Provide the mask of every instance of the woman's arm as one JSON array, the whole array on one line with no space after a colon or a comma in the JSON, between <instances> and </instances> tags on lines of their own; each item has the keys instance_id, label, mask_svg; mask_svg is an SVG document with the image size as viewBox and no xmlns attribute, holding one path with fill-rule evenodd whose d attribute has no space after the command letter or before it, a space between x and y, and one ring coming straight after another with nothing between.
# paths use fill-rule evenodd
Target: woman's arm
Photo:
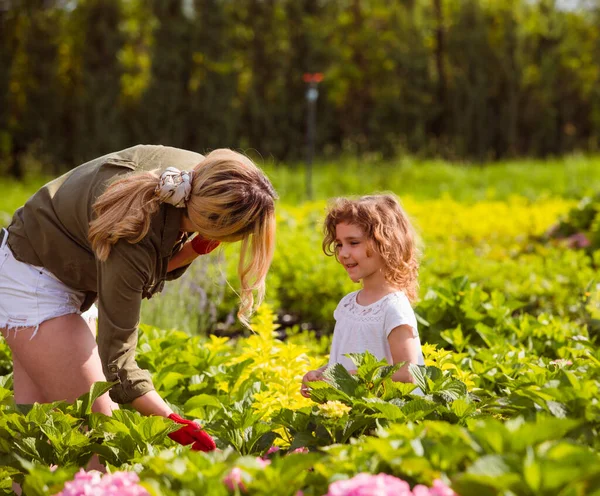
<instances>
[{"instance_id":1,"label":"woman's arm","mask_svg":"<svg viewBox=\"0 0 600 496\"><path fill-rule=\"evenodd\" d=\"M168 264L167 272L171 272L171 271L184 266L188 265L194 261L199 255L192 247L192 241L188 241L183 245L182 249L171 258Z\"/></svg>"},{"instance_id":2,"label":"woman's arm","mask_svg":"<svg viewBox=\"0 0 600 496\"><path fill-rule=\"evenodd\" d=\"M407 325L400 325L392 330L388 336L388 342L390 347L393 363L408 362L398 370L391 378L395 381L409 383L413 383L414 379L411 374L408 367L410 363L416 364L418 361L418 352L416 344L416 339L413 334L413 330L411 326Z\"/></svg>"},{"instance_id":3,"label":"woman's arm","mask_svg":"<svg viewBox=\"0 0 600 496\"><path fill-rule=\"evenodd\" d=\"M209 240L204 238L197 234L191 241L186 242L180 251L171 258L168 265L167 272L170 272L178 268L191 264L198 256L210 253L219 246L220 242L215 240Z\"/></svg>"},{"instance_id":4,"label":"woman's arm","mask_svg":"<svg viewBox=\"0 0 600 496\"><path fill-rule=\"evenodd\" d=\"M108 392L115 403L128 403L154 389L149 372L138 367L135 357L138 338L138 330L143 290L154 262L150 251L126 242L120 242L113 246L110 257L104 262L97 261L98 324L97 339L98 352L107 381L118 383Z\"/></svg>"},{"instance_id":5,"label":"woman's arm","mask_svg":"<svg viewBox=\"0 0 600 496\"><path fill-rule=\"evenodd\" d=\"M153 390L133 400L131 404L140 414L148 416L153 415L167 417L173 413L173 411L165 402L156 391Z\"/></svg>"}]
</instances>

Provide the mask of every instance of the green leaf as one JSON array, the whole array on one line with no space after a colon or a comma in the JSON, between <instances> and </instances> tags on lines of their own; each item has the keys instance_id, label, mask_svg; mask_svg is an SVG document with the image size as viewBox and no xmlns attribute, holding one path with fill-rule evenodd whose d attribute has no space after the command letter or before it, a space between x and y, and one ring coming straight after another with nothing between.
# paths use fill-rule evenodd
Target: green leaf
<instances>
[{"instance_id":1,"label":"green leaf","mask_svg":"<svg viewBox=\"0 0 600 496\"><path fill-rule=\"evenodd\" d=\"M568 413L566 406L561 403L547 399L546 404L551 413L556 417L561 418L566 418Z\"/></svg>"},{"instance_id":2,"label":"green leaf","mask_svg":"<svg viewBox=\"0 0 600 496\"><path fill-rule=\"evenodd\" d=\"M402 420L406 419L406 415L400 407L388 402L375 398L367 398L367 399L355 402L354 406L359 405L374 410L379 414L371 414L368 416L375 418L383 418L394 421L395 420Z\"/></svg>"},{"instance_id":3,"label":"green leaf","mask_svg":"<svg viewBox=\"0 0 600 496\"><path fill-rule=\"evenodd\" d=\"M156 416L149 417L144 417L141 421L138 427L139 432L143 441L150 444L153 444L161 440L168 434L181 428L180 425L162 417Z\"/></svg>"},{"instance_id":4,"label":"green leaf","mask_svg":"<svg viewBox=\"0 0 600 496\"><path fill-rule=\"evenodd\" d=\"M339 441L342 443L347 443L350 438L351 437L364 430L364 428L372 426L372 422L370 419L363 417L356 418L351 418L344 427L342 433L342 437Z\"/></svg>"},{"instance_id":5,"label":"green leaf","mask_svg":"<svg viewBox=\"0 0 600 496\"><path fill-rule=\"evenodd\" d=\"M454 401L450 404L450 409L459 419L463 419L472 414L476 411L476 406L467 398L459 398Z\"/></svg>"},{"instance_id":6,"label":"green leaf","mask_svg":"<svg viewBox=\"0 0 600 496\"><path fill-rule=\"evenodd\" d=\"M508 420L505 425L509 432L509 436L512 450L518 453L522 453L526 450L527 446L535 446L547 441L563 439L567 434L581 424L581 421L574 419L552 417L545 415L539 415L534 422L524 422L521 420Z\"/></svg>"},{"instance_id":7,"label":"green leaf","mask_svg":"<svg viewBox=\"0 0 600 496\"><path fill-rule=\"evenodd\" d=\"M385 391L381 398L385 400L391 400L407 396L417 389L418 385L411 383L395 382L387 378L383 383Z\"/></svg>"},{"instance_id":8,"label":"green leaf","mask_svg":"<svg viewBox=\"0 0 600 496\"><path fill-rule=\"evenodd\" d=\"M189 412L192 410L199 409L203 407L209 406L221 409L223 405L214 395L204 394L197 394L185 402L184 409L185 412Z\"/></svg>"},{"instance_id":9,"label":"green leaf","mask_svg":"<svg viewBox=\"0 0 600 496\"><path fill-rule=\"evenodd\" d=\"M322 403L332 400L339 400L348 403L352 403L352 398L343 391L337 389L329 383L324 381L315 381L310 383L310 396L315 402Z\"/></svg>"},{"instance_id":10,"label":"green leaf","mask_svg":"<svg viewBox=\"0 0 600 496\"><path fill-rule=\"evenodd\" d=\"M347 371L341 364L338 363L329 367L324 371L323 375L328 382L335 388L341 391L348 396L354 396L355 393L358 386L358 382L356 378Z\"/></svg>"},{"instance_id":11,"label":"green leaf","mask_svg":"<svg viewBox=\"0 0 600 496\"><path fill-rule=\"evenodd\" d=\"M504 457L500 455L486 455L476 460L466 471L470 474L484 475L489 477L498 478L512 472L511 467L506 462Z\"/></svg>"},{"instance_id":12,"label":"green leaf","mask_svg":"<svg viewBox=\"0 0 600 496\"><path fill-rule=\"evenodd\" d=\"M299 432L295 435L291 444L289 450L292 451L298 448L307 447L315 447L319 445L319 439L312 432L305 431Z\"/></svg>"},{"instance_id":13,"label":"green leaf","mask_svg":"<svg viewBox=\"0 0 600 496\"><path fill-rule=\"evenodd\" d=\"M460 381L456 380L451 380L443 385L442 389L434 391L434 395L440 395L444 401L449 403L467 395L467 389L465 384Z\"/></svg>"},{"instance_id":14,"label":"green leaf","mask_svg":"<svg viewBox=\"0 0 600 496\"><path fill-rule=\"evenodd\" d=\"M114 385L118 384L118 380L113 382L97 382L92 385L88 398L89 400L87 407L86 405L85 414L88 415L91 413L91 410L94 403L98 398L109 391Z\"/></svg>"},{"instance_id":15,"label":"green leaf","mask_svg":"<svg viewBox=\"0 0 600 496\"><path fill-rule=\"evenodd\" d=\"M523 474L526 482L535 495L539 492L542 482L542 471L539 463L536 461L534 453L532 448L528 446L526 458L525 457Z\"/></svg>"},{"instance_id":16,"label":"green leaf","mask_svg":"<svg viewBox=\"0 0 600 496\"><path fill-rule=\"evenodd\" d=\"M424 394L429 394L430 390L429 384L426 377L426 366L421 366L411 363L409 366L409 370L415 381L415 382Z\"/></svg>"},{"instance_id":17,"label":"green leaf","mask_svg":"<svg viewBox=\"0 0 600 496\"><path fill-rule=\"evenodd\" d=\"M423 398L417 398L406 402L406 404L401 408L403 413L411 420L419 420L424 418L428 415L436 410L440 406L435 403L429 401Z\"/></svg>"}]
</instances>

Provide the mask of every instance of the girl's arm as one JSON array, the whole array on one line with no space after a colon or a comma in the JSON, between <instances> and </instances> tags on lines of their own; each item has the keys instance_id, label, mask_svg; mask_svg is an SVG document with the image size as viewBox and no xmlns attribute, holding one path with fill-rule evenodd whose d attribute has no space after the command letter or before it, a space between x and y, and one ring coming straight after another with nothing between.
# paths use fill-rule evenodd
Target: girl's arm
<instances>
[{"instance_id":1,"label":"girl's arm","mask_svg":"<svg viewBox=\"0 0 600 496\"><path fill-rule=\"evenodd\" d=\"M413 330L411 326L407 325L400 325L392 330L388 336L388 342L390 347L393 363L408 362L398 370L391 378L395 381L409 383L413 383L414 379L410 373L408 366L411 363L416 364L418 361L418 352L416 343L416 339L413 335Z\"/></svg>"}]
</instances>

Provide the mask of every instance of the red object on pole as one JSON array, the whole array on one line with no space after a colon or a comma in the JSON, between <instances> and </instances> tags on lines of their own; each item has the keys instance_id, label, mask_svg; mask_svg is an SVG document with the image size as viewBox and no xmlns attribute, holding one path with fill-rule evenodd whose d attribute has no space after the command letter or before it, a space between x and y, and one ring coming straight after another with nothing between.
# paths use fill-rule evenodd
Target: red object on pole
<instances>
[{"instance_id":1,"label":"red object on pole","mask_svg":"<svg viewBox=\"0 0 600 496\"><path fill-rule=\"evenodd\" d=\"M312 82L319 83L324 79L324 77L323 73L305 73L303 76L303 81L308 83Z\"/></svg>"}]
</instances>

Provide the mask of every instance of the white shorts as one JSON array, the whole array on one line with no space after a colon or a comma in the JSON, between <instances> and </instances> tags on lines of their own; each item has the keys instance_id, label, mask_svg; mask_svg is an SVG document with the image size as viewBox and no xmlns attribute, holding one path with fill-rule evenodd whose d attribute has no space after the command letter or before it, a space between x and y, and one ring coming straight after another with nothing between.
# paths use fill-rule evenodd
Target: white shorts
<instances>
[{"instance_id":1,"label":"white shorts","mask_svg":"<svg viewBox=\"0 0 600 496\"><path fill-rule=\"evenodd\" d=\"M26 264L15 259L12 252L7 244L8 232L4 230L0 246L0 328L4 328L17 330L32 327L36 328L31 338L36 334L40 324L50 319L69 314L79 314L91 324L97 317L97 310L94 304L86 313L81 314L80 308L84 300L85 293L69 288L45 268Z\"/></svg>"}]
</instances>

